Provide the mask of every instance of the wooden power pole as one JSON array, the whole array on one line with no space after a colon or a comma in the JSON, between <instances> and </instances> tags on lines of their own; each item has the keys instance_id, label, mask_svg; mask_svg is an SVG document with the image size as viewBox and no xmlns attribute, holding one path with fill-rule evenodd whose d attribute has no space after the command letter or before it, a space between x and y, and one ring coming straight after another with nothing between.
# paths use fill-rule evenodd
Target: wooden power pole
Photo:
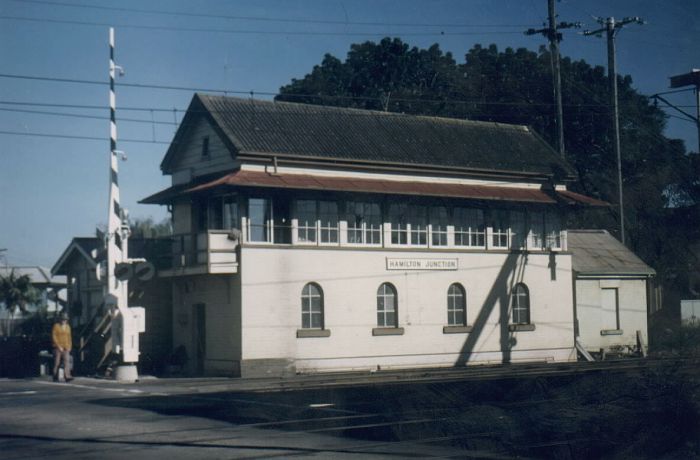
<instances>
[{"instance_id":1,"label":"wooden power pole","mask_svg":"<svg viewBox=\"0 0 700 460\"><path fill-rule=\"evenodd\" d=\"M620 234L621 242L625 244L624 204L623 201L623 188L621 166L621 155L617 85L617 79L614 35L623 27L627 24L634 23L643 24L644 22L638 17L629 17L617 22L611 17L606 19L598 18L597 20L603 27L593 31L584 31L584 35L595 35L600 37L603 32L606 32L607 41L608 63L608 76L610 88L611 116L614 136L613 145L617 163L618 199L619 203L620 225Z\"/></svg>"},{"instance_id":2,"label":"wooden power pole","mask_svg":"<svg viewBox=\"0 0 700 460\"><path fill-rule=\"evenodd\" d=\"M562 158L565 154L565 149L563 123L563 113L561 87L561 78L559 48L559 43L562 39L562 34L557 30L574 27L580 27L580 23L572 23L562 22L557 24L556 20L555 5L554 0L548 0L548 26L542 29L529 29L524 33L527 35L541 34L550 40L550 54L552 61L553 87L556 104L556 131L557 147Z\"/></svg>"}]
</instances>

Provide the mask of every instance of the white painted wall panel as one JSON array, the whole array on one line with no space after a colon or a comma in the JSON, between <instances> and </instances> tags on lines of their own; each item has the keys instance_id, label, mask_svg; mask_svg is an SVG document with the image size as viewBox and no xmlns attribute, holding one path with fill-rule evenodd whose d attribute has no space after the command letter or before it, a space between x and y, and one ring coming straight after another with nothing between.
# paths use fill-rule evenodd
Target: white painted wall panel
<instances>
[{"instance_id":1,"label":"white painted wall panel","mask_svg":"<svg viewBox=\"0 0 700 460\"><path fill-rule=\"evenodd\" d=\"M645 341L648 345L647 323L646 279L616 279L613 283L609 280L589 279L577 279L576 284L576 307L581 339L588 350L594 351L615 346L636 346L637 341L636 334L637 329L641 331ZM601 335L600 330L611 329L603 319L604 291L611 295L615 291L609 288L614 285L617 289L619 308L619 328L624 332L620 335Z\"/></svg>"},{"instance_id":2,"label":"white painted wall panel","mask_svg":"<svg viewBox=\"0 0 700 460\"><path fill-rule=\"evenodd\" d=\"M475 362L501 361L501 343L512 344L511 360L568 360L574 358L573 311L570 254L557 255L556 281L551 279L548 255L532 254L528 256L480 253L455 253L437 255L428 252L303 249L244 247L241 252L242 308L242 359L296 359L298 369L359 368L428 365L452 365L466 356ZM296 330L301 327L300 296L304 284L312 281L321 285L325 298L325 323L332 336L321 338L296 338ZM376 325L376 292L382 282L391 282L397 288L399 325L406 332L399 336L372 336L372 330ZM502 314L509 318L509 289L518 281L526 282L530 290L534 331L509 333L500 323ZM470 334L443 334L443 328L447 323L447 288L454 282L460 282L466 290L468 324L479 326ZM459 271L386 271L386 257L446 257L459 259Z\"/></svg>"}]
</instances>

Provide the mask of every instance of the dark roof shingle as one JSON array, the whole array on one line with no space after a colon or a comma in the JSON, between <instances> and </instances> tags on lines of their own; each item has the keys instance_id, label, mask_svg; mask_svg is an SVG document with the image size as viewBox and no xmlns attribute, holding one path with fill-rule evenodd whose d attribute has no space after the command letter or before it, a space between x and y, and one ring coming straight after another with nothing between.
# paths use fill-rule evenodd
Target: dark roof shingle
<instances>
[{"instance_id":1,"label":"dark roof shingle","mask_svg":"<svg viewBox=\"0 0 700 460\"><path fill-rule=\"evenodd\" d=\"M238 152L320 159L364 162L502 172L570 178L575 176L573 169L545 142L530 129L525 126L400 114L354 109L196 94L189 110L196 113L198 109L208 112L220 131ZM173 150L172 146L161 166L167 173Z\"/></svg>"}]
</instances>

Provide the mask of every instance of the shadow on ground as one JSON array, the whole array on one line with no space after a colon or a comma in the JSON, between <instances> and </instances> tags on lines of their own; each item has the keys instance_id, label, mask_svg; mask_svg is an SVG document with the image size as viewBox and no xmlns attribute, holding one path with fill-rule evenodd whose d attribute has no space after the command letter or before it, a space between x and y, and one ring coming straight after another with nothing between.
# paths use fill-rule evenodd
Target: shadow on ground
<instances>
[{"instance_id":1,"label":"shadow on ground","mask_svg":"<svg viewBox=\"0 0 700 460\"><path fill-rule=\"evenodd\" d=\"M322 434L357 440L404 444L415 443L456 447L468 452L478 452L496 455L544 458L700 458L697 377L671 370L641 374L624 374L608 372L584 376L516 379L482 382L371 385L359 387L258 393L254 392L228 392L188 394L168 396L141 396L96 400L91 403L107 406L141 409L164 415L201 417L230 423L232 430L252 428L285 432L295 435Z\"/></svg>"}]
</instances>

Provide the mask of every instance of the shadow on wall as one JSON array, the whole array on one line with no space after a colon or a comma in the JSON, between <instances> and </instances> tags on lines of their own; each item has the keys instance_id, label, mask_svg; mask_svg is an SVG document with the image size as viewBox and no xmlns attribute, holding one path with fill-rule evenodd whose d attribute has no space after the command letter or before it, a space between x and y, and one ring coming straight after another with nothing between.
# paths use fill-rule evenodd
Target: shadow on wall
<instances>
[{"instance_id":1,"label":"shadow on wall","mask_svg":"<svg viewBox=\"0 0 700 460\"><path fill-rule=\"evenodd\" d=\"M489 318L494 310L499 309L499 322L500 348L502 352L502 363L511 363L511 351L516 343L515 335L509 331L510 315L510 294L514 286L522 281L525 266L527 262L527 253L509 253L495 280L477 317L472 324L473 328L463 346L455 366L464 366L469 362L475 349L476 344L487 326Z\"/></svg>"}]
</instances>

